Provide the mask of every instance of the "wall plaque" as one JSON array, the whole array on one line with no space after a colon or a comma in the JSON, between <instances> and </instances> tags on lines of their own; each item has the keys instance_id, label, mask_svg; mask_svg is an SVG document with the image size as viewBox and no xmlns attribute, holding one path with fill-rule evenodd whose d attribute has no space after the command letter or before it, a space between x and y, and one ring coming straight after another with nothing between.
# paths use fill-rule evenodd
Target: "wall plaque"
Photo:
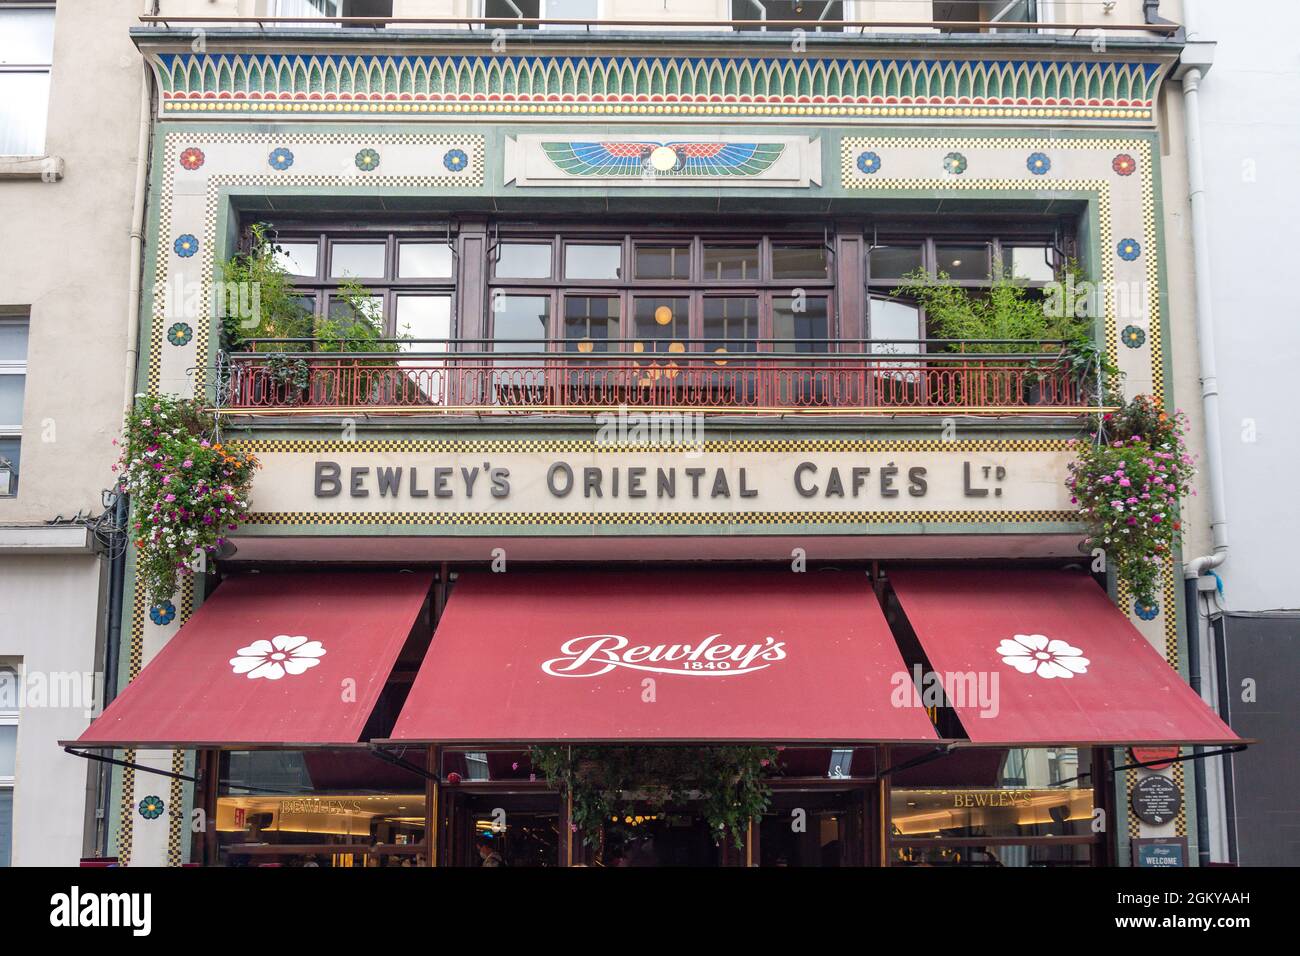
<instances>
[{"instance_id":1,"label":"wall plaque","mask_svg":"<svg viewBox=\"0 0 1300 956\"><path fill-rule=\"evenodd\" d=\"M1134 786L1131 796L1131 805L1134 813L1143 822L1153 825L1165 824L1175 817L1182 805L1182 796L1180 788L1168 778L1155 774L1141 780Z\"/></svg>"}]
</instances>

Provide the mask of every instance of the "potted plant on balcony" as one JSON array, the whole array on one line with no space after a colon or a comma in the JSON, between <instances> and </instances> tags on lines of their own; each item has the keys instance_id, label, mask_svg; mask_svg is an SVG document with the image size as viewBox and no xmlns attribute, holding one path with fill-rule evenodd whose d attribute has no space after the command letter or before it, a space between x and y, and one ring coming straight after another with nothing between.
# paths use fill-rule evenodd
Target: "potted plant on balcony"
<instances>
[{"instance_id":1,"label":"potted plant on balcony","mask_svg":"<svg viewBox=\"0 0 1300 956\"><path fill-rule=\"evenodd\" d=\"M293 354L309 350L309 339L317 352L334 353L358 352L397 353L399 344L384 340L384 324L380 306L369 290L353 279L343 283L335 294L331 313L317 322L276 253L281 251L264 224L252 224L246 250L218 264L222 284L217 299L225 349L266 354L261 373L259 368L235 368L235 376L263 374L271 393L260 397L266 405L296 405L309 399L324 405L373 404L392 392L393 377L361 370L377 365L395 368L395 362L379 359L358 360L325 373L314 371L311 362ZM303 339L302 346L290 347L263 339Z\"/></svg>"},{"instance_id":2,"label":"potted plant on balcony","mask_svg":"<svg viewBox=\"0 0 1300 956\"><path fill-rule=\"evenodd\" d=\"M914 298L926 312L929 333L936 339L956 340L946 346L947 353L974 354L1028 354L1028 372L1021 377L1019 389L1005 372L977 370L943 378L938 400L955 404L1039 404L1044 380L1062 368L1061 352L1051 341L1074 343L1085 354L1092 341L1092 320L1068 314L1055 315L1045 302L1030 297L1028 286L1011 276L997 274L990 286L976 293L955 283L945 271L932 276L920 269L906 274L892 294Z\"/></svg>"},{"instance_id":3,"label":"potted plant on balcony","mask_svg":"<svg viewBox=\"0 0 1300 956\"><path fill-rule=\"evenodd\" d=\"M247 250L218 263L219 283L216 304L222 325L223 348L227 350L246 350L266 354L265 373L272 394L263 397L268 404L299 404L307 394L310 382L310 368L306 360L291 357L283 345L258 339L296 338L306 339L312 336L312 314L293 285L290 274L276 256L280 249L263 224L255 222L250 229ZM257 374L255 369L234 368L234 375Z\"/></svg>"},{"instance_id":4,"label":"potted plant on balcony","mask_svg":"<svg viewBox=\"0 0 1300 956\"><path fill-rule=\"evenodd\" d=\"M391 403L402 386L396 361L390 359L374 358L346 360L343 353L398 353L401 343L385 339L383 318L379 301L360 283L350 279L341 284L335 296L335 309L318 323L316 331L316 348L319 353L337 353L339 362L336 370L320 378L318 400L325 405L380 404ZM407 335L399 333L397 338L404 339Z\"/></svg>"}]
</instances>

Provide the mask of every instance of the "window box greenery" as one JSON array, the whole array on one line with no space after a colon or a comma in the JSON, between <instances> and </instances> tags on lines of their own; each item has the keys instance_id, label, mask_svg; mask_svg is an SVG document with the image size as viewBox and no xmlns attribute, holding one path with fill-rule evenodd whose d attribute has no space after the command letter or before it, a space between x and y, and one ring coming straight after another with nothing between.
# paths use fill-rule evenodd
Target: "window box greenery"
<instances>
[{"instance_id":1,"label":"window box greenery","mask_svg":"<svg viewBox=\"0 0 1300 956\"><path fill-rule=\"evenodd\" d=\"M278 246L264 224L252 225L247 250L218 265L224 293L218 297L224 348L266 354L265 369L272 386L271 404L292 405L308 402L321 405L380 404L388 400L399 383L396 361L382 358L343 360L344 353L399 353L401 343L387 338L380 307L366 287L352 279L341 284L334 294L334 311L319 320L305 305L286 268L277 260ZM311 351L338 354L340 361L319 367L294 353ZM302 344L293 345L264 339L300 339ZM393 369L392 374L372 369Z\"/></svg>"},{"instance_id":2,"label":"window box greenery","mask_svg":"<svg viewBox=\"0 0 1300 956\"><path fill-rule=\"evenodd\" d=\"M1102 388L1118 374L1106 351L1095 344L1092 319L1061 308L1055 296L1040 300L1030 297L1028 285L1012 277L997 275L991 285L974 291L955 282L941 270L935 277L921 269L905 274L894 295L914 298L925 311L929 336L948 341L946 353L1028 355L1029 372L1024 378L1021 394L1005 396L1010 403L1038 404L1045 379L1067 368L1091 406L1097 399ZM978 392L986 395L1007 389L1007 379L1002 373L974 371L945 379L939 401L961 405ZM1070 262L1062 272L1064 282L1080 283L1077 266Z\"/></svg>"}]
</instances>

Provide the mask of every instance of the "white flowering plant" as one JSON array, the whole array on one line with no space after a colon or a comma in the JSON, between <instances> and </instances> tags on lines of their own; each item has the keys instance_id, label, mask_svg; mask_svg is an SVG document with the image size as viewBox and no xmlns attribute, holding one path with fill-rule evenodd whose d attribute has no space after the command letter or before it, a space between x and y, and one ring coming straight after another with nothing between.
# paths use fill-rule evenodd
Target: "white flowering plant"
<instances>
[{"instance_id":1,"label":"white flowering plant","mask_svg":"<svg viewBox=\"0 0 1300 956\"><path fill-rule=\"evenodd\" d=\"M193 573L193 563L200 554L217 552L247 514L252 477L259 463L252 455L232 450L212 438L216 433L214 416L197 401L162 395L139 397L126 423L120 459L115 466L121 488L132 498L131 526L137 551L136 571L151 605L171 600L181 576Z\"/></svg>"},{"instance_id":2,"label":"white flowering plant","mask_svg":"<svg viewBox=\"0 0 1300 956\"><path fill-rule=\"evenodd\" d=\"M1151 396L1140 395L1100 419L1089 441L1075 441L1076 460L1070 464L1067 485L1089 528L1089 546L1102 548L1115 570L1118 581L1128 586L1137 602L1144 607L1154 606L1160 571L1181 539L1180 500L1194 490L1190 489L1195 465L1185 446L1186 418L1180 411L1167 414Z\"/></svg>"}]
</instances>

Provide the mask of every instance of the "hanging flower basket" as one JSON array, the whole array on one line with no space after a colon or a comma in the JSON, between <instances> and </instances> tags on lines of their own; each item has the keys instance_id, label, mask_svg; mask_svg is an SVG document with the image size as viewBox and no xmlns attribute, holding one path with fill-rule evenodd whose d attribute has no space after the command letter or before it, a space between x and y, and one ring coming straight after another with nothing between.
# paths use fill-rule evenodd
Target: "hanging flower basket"
<instances>
[{"instance_id":1,"label":"hanging flower basket","mask_svg":"<svg viewBox=\"0 0 1300 956\"><path fill-rule=\"evenodd\" d=\"M1128 587L1137 603L1146 607L1155 603L1160 575L1181 539L1180 501L1189 491L1195 467L1183 441L1187 422L1181 411L1168 415L1151 396L1137 396L1114 412L1101 417L1089 441L1075 441L1077 459L1070 464L1067 485L1089 529L1088 545L1103 550L1120 583Z\"/></svg>"},{"instance_id":2,"label":"hanging flower basket","mask_svg":"<svg viewBox=\"0 0 1300 956\"><path fill-rule=\"evenodd\" d=\"M175 594L179 577L193 573L192 565L199 555L216 553L246 516L252 477L259 463L253 456L229 449L216 438L216 418L198 402L177 397L140 395L127 421L120 458L114 469L132 504L131 526L137 551L136 572L150 604L162 604Z\"/></svg>"}]
</instances>

